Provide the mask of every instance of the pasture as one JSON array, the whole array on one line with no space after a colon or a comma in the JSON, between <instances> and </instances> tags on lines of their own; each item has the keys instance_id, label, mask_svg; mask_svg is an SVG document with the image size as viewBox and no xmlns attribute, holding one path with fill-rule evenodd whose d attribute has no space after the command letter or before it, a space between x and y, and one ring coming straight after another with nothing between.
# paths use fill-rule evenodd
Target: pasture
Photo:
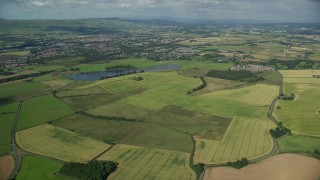
<instances>
[{"instance_id":1,"label":"pasture","mask_svg":"<svg viewBox=\"0 0 320 180\"><path fill-rule=\"evenodd\" d=\"M188 179L194 180L196 179L196 175L189 166L189 154L179 152L162 150L160 149L150 149L141 147L125 145L120 145L115 146L105 153L98 158L98 160L111 160L119 163L117 171L113 173L109 176L109 179L125 179L129 177L132 179Z\"/></svg>"},{"instance_id":2,"label":"pasture","mask_svg":"<svg viewBox=\"0 0 320 180\"><path fill-rule=\"evenodd\" d=\"M19 146L26 151L51 157L65 161L69 161L84 162L88 161L94 158L103 152L110 148L110 145L94 140L70 131L47 124L42 125L27 129L16 133L16 141Z\"/></svg>"},{"instance_id":3,"label":"pasture","mask_svg":"<svg viewBox=\"0 0 320 180\"><path fill-rule=\"evenodd\" d=\"M320 149L320 138L318 137L312 137L304 136L294 135L292 136L288 136L283 138L278 141L280 149L281 152L284 153L290 152L291 153L307 153L308 150L311 153L313 153L315 149Z\"/></svg>"},{"instance_id":4,"label":"pasture","mask_svg":"<svg viewBox=\"0 0 320 180\"><path fill-rule=\"evenodd\" d=\"M0 131L0 155L5 154L11 151L11 131L12 127L15 117L15 113L11 113L7 114L0 114L0 124L1 122Z\"/></svg>"},{"instance_id":5,"label":"pasture","mask_svg":"<svg viewBox=\"0 0 320 180\"><path fill-rule=\"evenodd\" d=\"M67 105L51 95L47 95L43 96L35 97L34 98L27 100L22 103L22 106L19 120L17 126L17 130L20 130L28 128L48 122L74 113L74 111Z\"/></svg>"},{"instance_id":6,"label":"pasture","mask_svg":"<svg viewBox=\"0 0 320 180\"><path fill-rule=\"evenodd\" d=\"M230 161L235 161L240 159L244 157L248 159L252 159L263 156L271 151L273 147L273 142L271 137L268 131L275 126L267 120L259 120L251 119L235 118L232 122L227 131L224 137L221 141L217 141L204 139L198 139L196 136L196 148L194 156L194 163L203 163L207 164L220 163L224 163Z\"/></svg>"},{"instance_id":7,"label":"pasture","mask_svg":"<svg viewBox=\"0 0 320 180\"><path fill-rule=\"evenodd\" d=\"M34 156L31 155L23 157L22 161L22 165L17 177L17 180L34 179L56 180L58 180L69 179L65 177L55 175L55 173L59 172L59 169L63 166L62 162L60 162L50 159L38 156Z\"/></svg>"},{"instance_id":8,"label":"pasture","mask_svg":"<svg viewBox=\"0 0 320 180\"><path fill-rule=\"evenodd\" d=\"M287 89L291 93L295 94L296 98L292 101L279 100L277 105L281 107L281 109L275 109L275 114L279 120L283 122L285 126L291 129L294 134L303 135L319 136L320 121L320 102L315 99L316 97L320 97L320 93L319 90L320 86L312 84L285 84L284 88L287 94Z\"/></svg>"}]
</instances>

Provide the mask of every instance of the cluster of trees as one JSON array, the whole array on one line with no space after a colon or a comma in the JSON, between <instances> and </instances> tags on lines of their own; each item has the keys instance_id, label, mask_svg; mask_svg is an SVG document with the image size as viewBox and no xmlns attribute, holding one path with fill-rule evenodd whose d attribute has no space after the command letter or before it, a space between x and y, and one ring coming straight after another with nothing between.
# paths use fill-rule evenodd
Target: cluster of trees
<instances>
[{"instance_id":1,"label":"cluster of trees","mask_svg":"<svg viewBox=\"0 0 320 180\"><path fill-rule=\"evenodd\" d=\"M138 77L134 77L131 79L138 81L144 80L143 79L143 77L139 76Z\"/></svg>"},{"instance_id":2,"label":"cluster of trees","mask_svg":"<svg viewBox=\"0 0 320 180\"><path fill-rule=\"evenodd\" d=\"M113 76L109 76L101 77L100 80L111 78L116 77L128 75L133 74L146 72L143 70L139 70L141 71L130 71L118 74L117 74Z\"/></svg>"},{"instance_id":3,"label":"cluster of trees","mask_svg":"<svg viewBox=\"0 0 320 180\"><path fill-rule=\"evenodd\" d=\"M81 69L78 67L70 67L70 71L79 71Z\"/></svg>"},{"instance_id":4,"label":"cluster of trees","mask_svg":"<svg viewBox=\"0 0 320 180\"><path fill-rule=\"evenodd\" d=\"M279 98L279 99L286 100L294 100L295 99L295 95L293 94L281 94Z\"/></svg>"},{"instance_id":5,"label":"cluster of trees","mask_svg":"<svg viewBox=\"0 0 320 180\"><path fill-rule=\"evenodd\" d=\"M228 162L227 165L231 167L239 169L243 167L248 165L249 163L247 159L245 158L240 159L242 160L238 160L234 162Z\"/></svg>"},{"instance_id":6,"label":"cluster of trees","mask_svg":"<svg viewBox=\"0 0 320 180\"><path fill-rule=\"evenodd\" d=\"M90 114L82 111L81 114L85 115L86 116L100 119L111 120L126 121L130 121L143 122L143 121L135 119L133 119L122 117L110 116L96 115Z\"/></svg>"},{"instance_id":7,"label":"cluster of trees","mask_svg":"<svg viewBox=\"0 0 320 180\"><path fill-rule=\"evenodd\" d=\"M0 80L0 84L3 83L9 82L12 81L19 80L23 79L36 77L39 76L52 72L53 71L48 71L46 72L41 72L29 74L20 75L12 77L6 78Z\"/></svg>"},{"instance_id":8,"label":"cluster of trees","mask_svg":"<svg viewBox=\"0 0 320 180\"><path fill-rule=\"evenodd\" d=\"M64 175L69 176L80 179L102 180L106 180L108 176L117 169L117 167L118 163L111 161L102 161L92 160L85 164L86 163L69 162L64 164L61 168L59 172Z\"/></svg>"},{"instance_id":9,"label":"cluster of trees","mask_svg":"<svg viewBox=\"0 0 320 180\"><path fill-rule=\"evenodd\" d=\"M113 65L115 66L106 67L105 70L129 70L138 69L138 68L132 65Z\"/></svg>"},{"instance_id":10,"label":"cluster of trees","mask_svg":"<svg viewBox=\"0 0 320 180\"><path fill-rule=\"evenodd\" d=\"M191 93L202 89L206 87L207 86L207 82L205 81L204 77L200 77L200 78L202 82L202 84L201 85L197 87L192 89L192 91L188 91L187 94L191 94Z\"/></svg>"},{"instance_id":11,"label":"cluster of trees","mask_svg":"<svg viewBox=\"0 0 320 180\"><path fill-rule=\"evenodd\" d=\"M274 139L275 137L275 139L285 135L287 134L291 134L291 130L283 126L282 122L279 122L276 128L274 129L270 129L270 134L271 134Z\"/></svg>"}]
</instances>

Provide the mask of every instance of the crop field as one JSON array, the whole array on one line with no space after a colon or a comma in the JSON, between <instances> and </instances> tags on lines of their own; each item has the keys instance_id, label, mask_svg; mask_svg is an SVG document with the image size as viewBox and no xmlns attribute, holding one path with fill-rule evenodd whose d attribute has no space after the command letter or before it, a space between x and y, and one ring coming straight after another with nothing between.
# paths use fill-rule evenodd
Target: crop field
<instances>
[{"instance_id":1,"label":"crop field","mask_svg":"<svg viewBox=\"0 0 320 180\"><path fill-rule=\"evenodd\" d=\"M289 128L291 129L294 134L305 135L319 136L320 121L320 101L315 100L315 97L320 97L320 93L319 90L320 86L313 84L285 84L284 88L286 92L289 91L289 93L294 93L296 97L294 101L288 101L282 100L278 101L278 105L282 108L280 109L276 109L275 112L276 116Z\"/></svg>"},{"instance_id":2,"label":"crop field","mask_svg":"<svg viewBox=\"0 0 320 180\"><path fill-rule=\"evenodd\" d=\"M312 152L314 152L315 148L319 150L320 146L320 138L318 137L312 137L304 136L294 135L292 136L288 136L283 138L278 141L280 149L281 152L286 153L290 152L291 153L306 153L307 151Z\"/></svg>"},{"instance_id":3,"label":"crop field","mask_svg":"<svg viewBox=\"0 0 320 180\"><path fill-rule=\"evenodd\" d=\"M171 180L180 179L188 179L195 180L196 176L194 172L190 169L189 165L189 161L190 155L186 153L156 149L149 149L141 147L125 145L117 145L98 158L100 160L110 160L114 161L119 162L117 171L111 174L110 179L125 179L129 177L132 179L173 179Z\"/></svg>"},{"instance_id":4,"label":"crop field","mask_svg":"<svg viewBox=\"0 0 320 180\"><path fill-rule=\"evenodd\" d=\"M312 78L313 75L320 75L320 70L281 70L279 71L283 76L285 78Z\"/></svg>"},{"instance_id":5,"label":"crop field","mask_svg":"<svg viewBox=\"0 0 320 180\"><path fill-rule=\"evenodd\" d=\"M60 128L47 124L42 125L27 129L16 133L16 141L19 146L26 151L47 156L66 161L71 161L84 162L90 160L94 158L111 147L110 145L85 137L73 132Z\"/></svg>"},{"instance_id":6,"label":"crop field","mask_svg":"<svg viewBox=\"0 0 320 180\"><path fill-rule=\"evenodd\" d=\"M156 148L172 150L184 152L192 152L193 142L191 137L185 133L179 132L175 130L167 128L157 125L148 123L127 121L109 120L99 119L85 116L81 115L74 115L60 120L54 121L53 124L66 129L70 129L79 134L93 138L102 141L106 143L117 144L126 144L146 147L149 148ZM179 144L175 143L179 141Z\"/></svg>"},{"instance_id":7,"label":"crop field","mask_svg":"<svg viewBox=\"0 0 320 180\"><path fill-rule=\"evenodd\" d=\"M320 84L320 77L319 79L317 78L284 78L284 82L287 83L302 84Z\"/></svg>"},{"instance_id":8,"label":"crop field","mask_svg":"<svg viewBox=\"0 0 320 180\"><path fill-rule=\"evenodd\" d=\"M267 120L257 120L251 119L235 118L229 127L222 141L216 141L196 138L196 149L195 153L194 158L195 163L218 163L238 160L244 157L248 159L251 159L262 156L270 152L273 147L273 143L269 131L274 125Z\"/></svg>"},{"instance_id":9,"label":"crop field","mask_svg":"<svg viewBox=\"0 0 320 180\"><path fill-rule=\"evenodd\" d=\"M11 155L7 155L5 156L1 156L0 159L0 178L1 180L5 180L9 179L11 173L14 168L15 160L13 156Z\"/></svg>"},{"instance_id":10,"label":"crop field","mask_svg":"<svg viewBox=\"0 0 320 180\"><path fill-rule=\"evenodd\" d=\"M17 125L17 129L20 130L28 128L48 122L57 119L74 113L74 112L68 105L61 101L51 95L47 95L45 96L41 96L33 98L23 102L22 106L19 120Z\"/></svg>"},{"instance_id":11,"label":"crop field","mask_svg":"<svg viewBox=\"0 0 320 180\"><path fill-rule=\"evenodd\" d=\"M98 95L107 94L107 92L102 88L98 86L95 86L95 87L84 89L69 89L61 91L58 92L57 95L58 96L62 98L64 97L81 96L94 95Z\"/></svg>"},{"instance_id":12,"label":"crop field","mask_svg":"<svg viewBox=\"0 0 320 180\"><path fill-rule=\"evenodd\" d=\"M45 157L31 156L32 155L23 157L22 161L22 165L16 180L33 179L38 179L55 180L59 180L68 179L68 178L61 176L59 176L55 175L63 165L62 163L51 159L43 158Z\"/></svg>"},{"instance_id":13,"label":"crop field","mask_svg":"<svg viewBox=\"0 0 320 180\"><path fill-rule=\"evenodd\" d=\"M41 81L42 83L47 85L51 87L52 89L56 90L64 87L73 81L65 78L60 78L62 79L57 79L46 81Z\"/></svg>"},{"instance_id":14,"label":"crop field","mask_svg":"<svg viewBox=\"0 0 320 180\"><path fill-rule=\"evenodd\" d=\"M238 89L228 90L210 93L203 95L204 96L208 98L222 98L236 100L244 103L261 106L270 105L273 99L278 95L279 91L279 87L274 85L258 84L255 85Z\"/></svg>"}]
</instances>

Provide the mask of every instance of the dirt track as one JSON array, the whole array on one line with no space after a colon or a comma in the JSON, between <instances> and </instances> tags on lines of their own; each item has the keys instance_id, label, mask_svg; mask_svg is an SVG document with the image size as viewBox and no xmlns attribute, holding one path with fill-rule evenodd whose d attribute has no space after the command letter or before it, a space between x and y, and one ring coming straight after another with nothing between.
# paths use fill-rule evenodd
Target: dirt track
<instances>
[{"instance_id":1,"label":"dirt track","mask_svg":"<svg viewBox=\"0 0 320 180\"><path fill-rule=\"evenodd\" d=\"M266 180L274 179L281 180L316 180L320 179L320 161L312 158L294 154L282 154L270 158L256 164L252 164L241 169L240 170L228 167L208 168L205 173L204 180L231 180L235 179L240 180L249 180L253 179Z\"/></svg>"}]
</instances>

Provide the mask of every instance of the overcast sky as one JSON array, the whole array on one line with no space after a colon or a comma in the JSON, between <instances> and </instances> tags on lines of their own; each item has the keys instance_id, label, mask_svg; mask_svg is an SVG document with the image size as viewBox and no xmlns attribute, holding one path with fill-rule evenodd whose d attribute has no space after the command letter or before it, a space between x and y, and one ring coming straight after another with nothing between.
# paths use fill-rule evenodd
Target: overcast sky
<instances>
[{"instance_id":1,"label":"overcast sky","mask_svg":"<svg viewBox=\"0 0 320 180\"><path fill-rule=\"evenodd\" d=\"M285 22L320 22L320 0L0 0L0 17L8 19L68 19L91 18L122 17L148 17L152 18L163 17L167 17L200 19L217 19L222 20L226 19L257 20L280 21Z\"/></svg>"}]
</instances>

